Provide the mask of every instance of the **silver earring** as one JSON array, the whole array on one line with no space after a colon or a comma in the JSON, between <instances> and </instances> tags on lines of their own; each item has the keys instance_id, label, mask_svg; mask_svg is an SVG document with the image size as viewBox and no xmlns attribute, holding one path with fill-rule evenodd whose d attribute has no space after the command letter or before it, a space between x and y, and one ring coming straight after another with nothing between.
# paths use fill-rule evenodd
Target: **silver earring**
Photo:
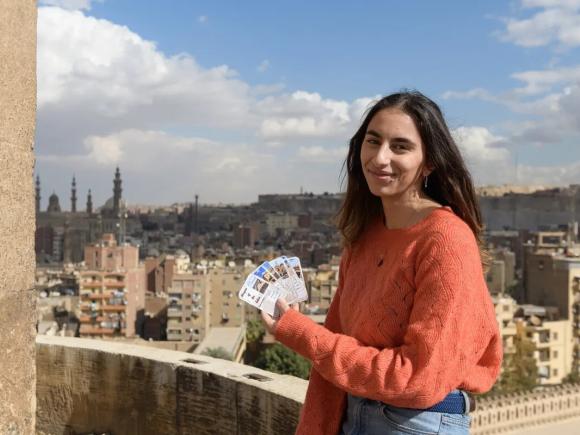
<instances>
[{"instance_id":1,"label":"silver earring","mask_svg":"<svg viewBox=\"0 0 580 435\"><path fill-rule=\"evenodd\" d=\"M424 183L424 188L426 189L428 185L428 176L429 175L425 176Z\"/></svg>"}]
</instances>

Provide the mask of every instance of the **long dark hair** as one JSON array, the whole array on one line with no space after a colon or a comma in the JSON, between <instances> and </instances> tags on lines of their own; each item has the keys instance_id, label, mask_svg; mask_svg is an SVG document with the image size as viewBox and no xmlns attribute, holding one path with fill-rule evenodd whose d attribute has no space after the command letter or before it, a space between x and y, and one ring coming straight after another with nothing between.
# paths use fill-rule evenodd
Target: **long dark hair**
<instances>
[{"instance_id":1,"label":"long dark hair","mask_svg":"<svg viewBox=\"0 0 580 435\"><path fill-rule=\"evenodd\" d=\"M360 157L361 149L368 126L375 115L383 109L396 108L407 114L413 119L425 148L426 164L432 171L429 175L427 188L422 187L425 194L442 205L451 207L455 214L465 221L473 232L478 242L485 266L488 262L487 254L483 249L482 233L483 223L471 176L445 121L442 112L436 103L418 91L404 91L383 97L368 110L360 127L350 141L348 154L343 166L347 176L347 190L344 200L337 216L337 223L344 240L345 245L349 246L358 239L370 222L384 215L380 198L371 193L364 176Z\"/></svg>"}]
</instances>

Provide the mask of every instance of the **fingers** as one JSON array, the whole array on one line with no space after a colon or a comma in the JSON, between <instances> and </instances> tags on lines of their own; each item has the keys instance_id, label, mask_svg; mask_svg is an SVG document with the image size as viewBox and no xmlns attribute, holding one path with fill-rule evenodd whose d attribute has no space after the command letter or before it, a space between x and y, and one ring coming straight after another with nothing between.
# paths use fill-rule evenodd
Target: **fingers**
<instances>
[{"instance_id":1,"label":"fingers","mask_svg":"<svg viewBox=\"0 0 580 435\"><path fill-rule=\"evenodd\" d=\"M262 320L268 332L273 333L274 328L275 324L275 320L268 314L263 311L260 312Z\"/></svg>"},{"instance_id":2,"label":"fingers","mask_svg":"<svg viewBox=\"0 0 580 435\"><path fill-rule=\"evenodd\" d=\"M290 307L287 302L283 297L281 297L276 301L276 305L280 310L282 314L286 312Z\"/></svg>"}]
</instances>

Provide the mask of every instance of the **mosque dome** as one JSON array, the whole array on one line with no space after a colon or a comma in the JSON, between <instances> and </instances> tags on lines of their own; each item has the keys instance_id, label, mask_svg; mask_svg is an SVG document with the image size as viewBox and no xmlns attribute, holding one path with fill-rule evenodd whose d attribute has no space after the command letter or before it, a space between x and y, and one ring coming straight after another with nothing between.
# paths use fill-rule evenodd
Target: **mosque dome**
<instances>
[{"instance_id":1,"label":"mosque dome","mask_svg":"<svg viewBox=\"0 0 580 435\"><path fill-rule=\"evenodd\" d=\"M49 200L49 204L47 210L47 212L61 212L61 210L59 202L59 197L53 192L54 193L50 195Z\"/></svg>"},{"instance_id":2,"label":"mosque dome","mask_svg":"<svg viewBox=\"0 0 580 435\"><path fill-rule=\"evenodd\" d=\"M101 208L101 210L113 210L114 208L114 197L110 197ZM121 210L126 209L126 204L125 200L121 198L120 201L120 208Z\"/></svg>"}]
</instances>

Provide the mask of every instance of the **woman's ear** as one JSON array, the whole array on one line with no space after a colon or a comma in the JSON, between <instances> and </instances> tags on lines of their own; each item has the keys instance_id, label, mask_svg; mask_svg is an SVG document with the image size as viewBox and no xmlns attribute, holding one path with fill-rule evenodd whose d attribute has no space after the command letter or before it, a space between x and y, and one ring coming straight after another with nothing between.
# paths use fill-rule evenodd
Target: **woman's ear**
<instances>
[{"instance_id":1,"label":"woman's ear","mask_svg":"<svg viewBox=\"0 0 580 435\"><path fill-rule=\"evenodd\" d=\"M434 169L432 165L428 164L426 165L425 165L422 171L422 176L424 177L428 176L432 173Z\"/></svg>"}]
</instances>

